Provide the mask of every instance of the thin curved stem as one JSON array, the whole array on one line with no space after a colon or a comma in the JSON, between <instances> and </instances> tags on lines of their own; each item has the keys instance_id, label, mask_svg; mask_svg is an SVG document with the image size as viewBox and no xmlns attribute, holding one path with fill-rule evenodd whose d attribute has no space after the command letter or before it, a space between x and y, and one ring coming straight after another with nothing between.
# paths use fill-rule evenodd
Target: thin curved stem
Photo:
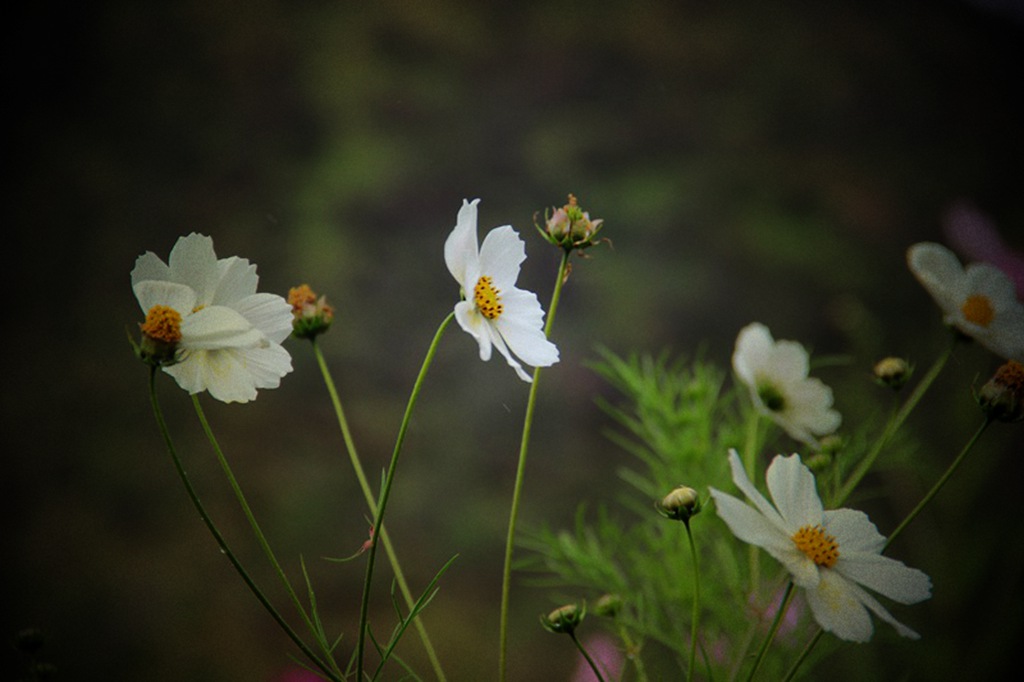
<instances>
[{"instance_id":1,"label":"thin curved stem","mask_svg":"<svg viewBox=\"0 0 1024 682\"><path fill-rule=\"evenodd\" d=\"M245 569L220 532L202 503L189 478L172 440L156 394L155 385L155 366L150 372L150 400L158 426L174 465L176 471L185 488L189 498L204 524L243 581L259 602L284 632L312 663L318 668L332 681L341 682L342 677L320 659L296 633L263 593Z\"/></svg>"},{"instance_id":2,"label":"thin curved stem","mask_svg":"<svg viewBox=\"0 0 1024 682\"><path fill-rule=\"evenodd\" d=\"M311 341L315 357L331 400L350 461L372 517L377 517L378 506L361 463L334 381L315 336ZM393 571L396 582L408 608L412 609L416 602L409 587L389 534L386 529L374 529L375 535L379 534ZM438 680L445 682L446 678L439 659L421 617L417 615L414 619L414 624L426 651L428 658Z\"/></svg>"},{"instance_id":3,"label":"thin curved stem","mask_svg":"<svg viewBox=\"0 0 1024 682\"><path fill-rule=\"evenodd\" d=\"M924 497L888 537L883 548L883 552L914 518L915 519L924 508L938 493L952 476L981 436L992 422L990 418L986 417L978 429L944 473Z\"/></svg>"},{"instance_id":4,"label":"thin curved stem","mask_svg":"<svg viewBox=\"0 0 1024 682\"><path fill-rule=\"evenodd\" d=\"M570 631L568 634L577 648L583 656L600 682L606 682L600 670L593 659L579 641L574 632Z\"/></svg>"},{"instance_id":5,"label":"thin curved stem","mask_svg":"<svg viewBox=\"0 0 1024 682\"><path fill-rule=\"evenodd\" d=\"M861 461L850 477L838 492L832 504L833 508L841 506L872 467L884 447L903 424L932 384L951 357L959 338L954 334L953 339L943 354L938 357L924 377L920 381L879 438L872 449Z\"/></svg>"},{"instance_id":6,"label":"thin curved stem","mask_svg":"<svg viewBox=\"0 0 1024 682\"><path fill-rule=\"evenodd\" d=\"M194 408L209 442L236 498L256 538L257 542L266 556L308 629L313 634L332 669L338 676L343 674L333 658L330 643L325 640L320 631L314 624L284 571L260 526L212 430L200 403L198 394L192 396Z\"/></svg>"},{"instance_id":7,"label":"thin curved stem","mask_svg":"<svg viewBox=\"0 0 1024 682\"><path fill-rule=\"evenodd\" d=\"M783 617L788 608L794 592L794 585L791 580L788 584L779 607L773 620L770 628L757 654L753 665L746 679L749 682L753 679L763 660L771 643L774 639Z\"/></svg>"},{"instance_id":8,"label":"thin curved stem","mask_svg":"<svg viewBox=\"0 0 1024 682\"><path fill-rule=\"evenodd\" d=\"M368 553L366 573L360 611L357 651L357 680L363 680L365 646L369 601L378 540L384 529L384 517L401 450L415 404L429 368L436 353L441 338L446 328L454 318L454 312L450 312L444 319L435 333L413 387L400 425L393 452L385 478L374 520L374 533Z\"/></svg>"},{"instance_id":9,"label":"thin curved stem","mask_svg":"<svg viewBox=\"0 0 1024 682\"><path fill-rule=\"evenodd\" d=\"M688 541L693 561L694 589L691 628L691 643L688 666L687 681L690 682L693 678L696 659L696 654L698 639L698 628L700 608L700 575L697 552L689 520L685 520L685 524Z\"/></svg>"},{"instance_id":10,"label":"thin curved stem","mask_svg":"<svg viewBox=\"0 0 1024 682\"><path fill-rule=\"evenodd\" d=\"M824 634L824 630L819 627L817 631L802 651L791 667L782 682L790 682L796 674L798 670Z\"/></svg>"},{"instance_id":11,"label":"thin curved stem","mask_svg":"<svg viewBox=\"0 0 1024 682\"><path fill-rule=\"evenodd\" d=\"M507 675L508 617L511 586L511 566L517 518L525 472L526 461L535 407L541 368L535 366L527 403L510 512L503 567L503 574L500 613L499 640L499 681L505 682ZM566 278L570 251L563 251L544 330L545 336L549 336L555 316L562 288Z\"/></svg>"}]
</instances>

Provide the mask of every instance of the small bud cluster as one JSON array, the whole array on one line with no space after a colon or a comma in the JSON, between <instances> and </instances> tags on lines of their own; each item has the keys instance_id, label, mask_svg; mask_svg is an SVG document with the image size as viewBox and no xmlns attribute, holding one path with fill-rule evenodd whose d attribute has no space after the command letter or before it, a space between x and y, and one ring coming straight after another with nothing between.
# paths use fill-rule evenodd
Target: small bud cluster
<instances>
[{"instance_id":1,"label":"small bud cluster","mask_svg":"<svg viewBox=\"0 0 1024 682\"><path fill-rule=\"evenodd\" d=\"M990 418L1005 422L1011 422L1020 421L1024 416L1024 365L1015 361L1011 360L1000 367L992 378L981 387L978 396L978 401L984 413Z\"/></svg>"},{"instance_id":2,"label":"small bud cluster","mask_svg":"<svg viewBox=\"0 0 1024 682\"><path fill-rule=\"evenodd\" d=\"M535 225L541 235L550 243L569 251L575 249L582 250L597 243L597 235L603 225L603 219L590 220L589 213L580 208L575 195L569 194L567 203L560 208L545 210L545 226Z\"/></svg>"},{"instance_id":3,"label":"small bud cluster","mask_svg":"<svg viewBox=\"0 0 1024 682\"><path fill-rule=\"evenodd\" d=\"M333 320L335 310L326 301L326 296L317 297L316 293L306 284L289 289L288 301L292 306L294 318L293 323L293 337L304 339L312 339L328 330Z\"/></svg>"}]
</instances>

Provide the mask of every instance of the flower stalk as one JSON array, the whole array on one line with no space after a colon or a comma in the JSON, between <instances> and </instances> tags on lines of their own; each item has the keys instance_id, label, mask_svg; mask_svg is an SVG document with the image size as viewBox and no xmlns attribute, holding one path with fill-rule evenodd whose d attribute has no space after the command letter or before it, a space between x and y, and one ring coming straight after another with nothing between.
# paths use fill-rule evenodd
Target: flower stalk
<instances>
[{"instance_id":1,"label":"flower stalk","mask_svg":"<svg viewBox=\"0 0 1024 682\"><path fill-rule=\"evenodd\" d=\"M541 367L534 368L525 414L516 473L510 510L503 568L499 634L499 681L505 682L507 675L508 618L511 583L511 566L517 520L525 469ZM561 256L553 293L544 330L544 336L549 338L557 310L562 288L565 282L571 251L565 250Z\"/></svg>"},{"instance_id":2,"label":"flower stalk","mask_svg":"<svg viewBox=\"0 0 1024 682\"><path fill-rule=\"evenodd\" d=\"M352 467L364 496L371 515L376 518L378 514L378 506L360 460L339 396L336 386L321 349L316 339L311 337L312 347L332 404ZM396 582L408 607L412 609L415 603L389 534L386 529L377 527L375 534L379 534L394 574ZM414 623L436 677L442 682L446 680L439 658L421 618L417 615L414 619Z\"/></svg>"},{"instance_id":3,"label":"flower stalk","mask_svg":"<svg viewBox=\"0 0 1024 682\"><path fill-rule=\"evenodd\" d=\"M313 633L333 672L340 676L342 672L333 658L331 645L325 638L308 614L270 545L256 518L213 432L200 403L198 395L192 395L194 408L203 430L215 453L217 459L248 522L261 549L267 558L308 629Z\"/></svg>"},{"instance_id":4,"label":"flower stalk","mask_svg":"<svg viewBox=\"0 0 1024 682\"><path fill-rule=\"evenodd\" d=\"M252 579L228 544L202 503L188 476L171 437L157 397L155 385L156 366L151 366L149 384L150 401L158 426L175 468L189 498L204 524L218 545L221 551L228 559L245 584L277 624L310 661L332 682L340 682L344 679L336 667L320 659L297 634Z\"/></svg>"},{"instance_id":5,"label":"flower stalk","mask_svg":"<svg viewBox=\"0 0 1024 682\"><path fill-rule=\"evenodd\" d=\"M379 539L383 534L385 513L399 458L413 410L416 403L428 370L431 365L444 332L456 315L453 311L445 317L435 333L413 387L399 429L391 459L385 477L373 525L374 531L367 555L367 562L363 592L361 600L356 658L357 679L362 680L364 672L364 661L369 601L376 555Z\"/></svg>"}]
</instances>

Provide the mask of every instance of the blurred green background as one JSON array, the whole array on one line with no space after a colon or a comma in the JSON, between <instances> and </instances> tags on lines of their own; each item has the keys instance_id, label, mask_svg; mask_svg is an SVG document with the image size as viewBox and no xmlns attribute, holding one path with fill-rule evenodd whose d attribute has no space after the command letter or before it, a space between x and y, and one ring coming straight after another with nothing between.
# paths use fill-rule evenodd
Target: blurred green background
<instances>
[{"instance_id":1,"label":"blurred green background","mask_svg":"<svg viewBox=\"0 0 1024 682\"><path fill-rule=\"evenodd\" d=\"M4 559L3 637L36 626L48 635L45 653L66 680L277 680L290 668L289 645L218 553L176 479L146 400L146 370L134 360L124 334L141 320L128 277L136 256L150 249L165 259L177 237L196 230L213 236L218 256L245 256L258 265L262 289L281 293L303 281L329 296L339 316L324 344L368 471L385 465L410 387L432 333L458 297L441 252L462 198L481 197L481 231L509 222L523 233L529 256L520 281L547 305L558 256L532 232L533 215L575 193L614 243L576 261L553 332L563 361L544 376L526 482L522 523L567 525L580 501L612 501L622 485L614 473L629 457L607 441L595 396L616 397L585 365L599 343L617 352L670 350L728 362L737 330L754 319L825 354L848 355L852 363L820 370L848 424L888 408L892 399L867 383L872 362L894 352L926 367L946 341L936 308L906 270L903 252L915 240L942 240L942 214L953 201L966 198L994 219L1013 248L1024 249L1022 55L1024 16L1012 3L913 0L899 3L619 2L472 3L430 2L112 2L23 6L5 24L6 109L15 115L4 139L9 230L3 273L13 304L3 323ZM407 440L388 522L414 584L423 584L452 554L459 554L426 618L452 680L494 679L502 550L527 387L498 359L480 363L474 341L453 326L444 339ZM829 679L980 679L1001 669L1021 639L1023 543L1018 533L1021 427L992 428L967 468L893 553L934 577L935 598L895 614L924 635L918 644L886 636L867 646L846 646L826 661ZM366 537L365 511L309 348L290 341L295 371L251 405L203 404L269 536L297 579L299 553L310 563L329 625L353 644L362 563L338 567L317 557L350 555ZM970 394L1000 363L982 348L963 347L908 427L920 443L920 467L882 479L882 494L859 501L886 533L943 469L979 422ZM203 497L262 584L275 591L184 395L166 376L159 386L173 431ZM536 615L555 605L547 593L516 583L512 621L513 680L566 680L576 662L567 642L541 630ZM387 623L386 570L374 603L376 620ZM14 680L22 661L6 646L1 677ZM411 637L401 653L427 675L418 643Z\"/></svg>"}]
</instances>

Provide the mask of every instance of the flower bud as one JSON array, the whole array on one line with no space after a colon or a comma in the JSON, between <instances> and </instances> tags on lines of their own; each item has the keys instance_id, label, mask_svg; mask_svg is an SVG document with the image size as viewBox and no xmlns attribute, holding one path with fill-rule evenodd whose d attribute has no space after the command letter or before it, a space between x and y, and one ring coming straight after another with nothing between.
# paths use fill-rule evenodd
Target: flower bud
<instances>
[{"instance_id":1,"label":"flower bud","mask_svg":"<svg viewBox=\"0 0 1024 682\"><path fill-rule=\"evenodd\" d=\"M571 603L555 609L548 614L540 617L541 622L544 627L551 632L556 633L565 633L572 634L576 628L582 621L586 612L585 604Z\"/></svg>"},{"instance_id":2,"label":"flower bud","mask_svg":"<svg viewBox=\"0 0 1024 682\"><path fill-rule=\"evenodd\" d=\"M655 504L656 509L667 518L686 522L693 516L699 513L701 509L701 504L698 492L691 487L680 485Z\"/></svg>"},{"instance_id":3,"label":"flower bud","mask_svg":"<svg viewBox=\"0 0 1024 682\"><path fill-rule=\"evenodd\" d=\"M334 308L327 303L325 296L317 297L316 293L306 284L289 289L288 301L292 306L294 318L293 323L293 337L305 339L312 339L328 330L333 320L334 314Z\"/></svg>"},{"instance_id":4,"label":"flower bud","mask_svg":"<svg viewBox=\"0 0 1024 682\"><path fill-rule=\"evenodd\" d=\"M1015 361L1011 360L1000 367L992 378L981 387L977 399L984 413L990 418L1006 422L1015 422L1024 418L1024 365Z\"/></svg>"},{"instance_id":5,"label":"flower bud","mask_svg":"<svg viewBox=\"0 0 1024 682\"><path fill-rule=\"evenodd\" d=\"M574 195L568 194L568 203L562 207L545 211L545 227L536 226L541 235L550 243L563 248L568 251L575 249L582 250L597 243L596 236L603 224L603 219L590 220L589 213L580 208Z\"/></svg>"},{"instance_id":6,"label":"flower bud","mask_svg":"<svg viewBox=\"0 0 1024 682\"><path fill-rule=\"evenodd\" d=\"M595 605L594 610L598 615L609 618L615 618L621 610L623 602L621 595L610 593L602 596L598 599Z\"/></svg>"},{"instance_id":7,"label":"flower bud","mask_svg":"<svg viewBox=\"0 0 1024 682\"><path fill-rule=\"evenodd\" d=\"M909 379L913 371L912 367L906 360L896 357L886 357L875 364L873 371L876 381L881 385L890 387L894 390L898 390L904 386Z\"/></svg>"}]
</instances>

